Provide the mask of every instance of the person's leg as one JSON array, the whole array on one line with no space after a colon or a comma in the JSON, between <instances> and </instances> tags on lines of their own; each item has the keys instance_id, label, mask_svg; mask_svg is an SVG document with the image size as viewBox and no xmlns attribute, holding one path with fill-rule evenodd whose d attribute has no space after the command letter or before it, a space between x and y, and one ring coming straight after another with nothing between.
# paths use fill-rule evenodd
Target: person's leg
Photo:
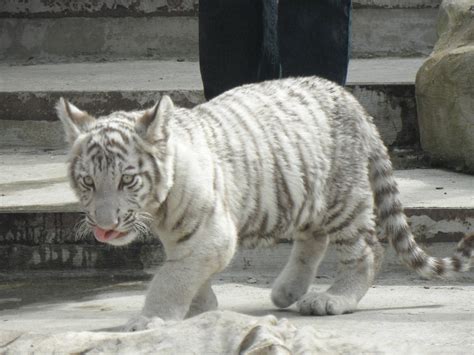
<instances>
[{"instance_id":1,"label":"person's leg","mask_svg":"<svg viewBox=\"0 0 474 355\"><path fill-rule=\"evenodd\" d=\"M208 100L230 89L243 84L282 77L318 75L341 84L345 83L348 65L351 10L351 0L200 0L199 37L200 64L205 96Z\"/></svg>"},{"instance_id":2,"label":"person's leg","mask_svg":"<svg viewBox=\"0 0 474 355\"><path fill-rule=\"evenodd\" d=\"M205 97L209 100L234 87L247 83L256 82L259 62L261 55L262 20L261 11L261 2L256 0L200 0L199 19L199 50L201 75L203 80Z\"/></svg>"},{"instance_id":3,"label":"person's leg","mask_svg":"<svg viewBox=\"0 0 474 355\"><path fill-rule=\"evenodd\" d=\"M279 46L283 77L317 75L341 84L345 84L349 57L350 24L351 16L351 0L297 0L279 0Z\"/></svg>"}]
</instances>

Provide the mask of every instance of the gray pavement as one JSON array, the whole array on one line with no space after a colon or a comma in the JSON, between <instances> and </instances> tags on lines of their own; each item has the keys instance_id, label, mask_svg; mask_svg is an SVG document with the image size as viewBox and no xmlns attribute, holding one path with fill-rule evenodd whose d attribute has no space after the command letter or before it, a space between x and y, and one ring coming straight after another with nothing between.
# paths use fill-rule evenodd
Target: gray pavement
<instances>
[{"instance_id":1,"label":"gray pavement","mask_svg":"<svg viewBox=\"0 0 474 355\"><path fill-rule=\"evenodd\" d=\"M349 69L347 83L349 85L389 85L394 84L409 85L413 85L415 82L417 72L424 62L426 58L389 58L356 59L352 59L349 64Z\"/></svg>"},{"instance_id":2,"label":"gray pavement","mask_svg":"<svg viewBox=\"0 0 474 355\"><path fill-rule=\"evenodd\" d=\"M474 350L474 285L472 281L456 282L425 281L402 273L391 273L381 276L360 303L358 311L352 314L324 317L303 317L296 312L294 306L287 310L278 310L270 303L269 292L276 271L259 272L242 270L239 274L232 270L217 277L214 288L219 300L221 310L229 310L255 316L274 315L278 318L287 318L298 327L308 325L313 327L328 340L338 340L355 346L373 350L368 353L405 354L472 354ZM53 334L68 331L94 331L117 327L123 324L131 317L139 312L143 304L147 281L113 280L109 277L93 279L37 279L0 284L0 338L9 331ZM315 287L322 290L330 284L331 277L320 273Z\"/></svg>"},{"instance_id":3,"label":"gray pavement","mask_svg":"<svg viewBox=\"0 0 474 355\"><path fill-rule=\"evenodd\" d=\"M33 92L38 91L42 92L85 91L107 91L126 90L130 91L165 90L202 90L202 85L198 62L156 61L138 61L128 60L105 63L64 63L42 64L27 66L13 66L5 64L0 64L0 92L20 92L24 91Z\"/></svg>"},{"instance_id":4,"label":"gray pavement","mask_svg":"<svg viewBox=\"0 0 474 355\"><path fill-rule=\"evenodd\" d=\"M133 61L129 60L105 63L63 63L13 66L6 64L0 64L0 92L45 92L82 91L115 91L119 89L132 91L163 90L201 90L202 86L198 62L156 61ZM349 64L348 85L376 84L414 84L417 71L423 62L424 58L376 58L372 59L352 59Z\"/></svg>"}]
</instances>

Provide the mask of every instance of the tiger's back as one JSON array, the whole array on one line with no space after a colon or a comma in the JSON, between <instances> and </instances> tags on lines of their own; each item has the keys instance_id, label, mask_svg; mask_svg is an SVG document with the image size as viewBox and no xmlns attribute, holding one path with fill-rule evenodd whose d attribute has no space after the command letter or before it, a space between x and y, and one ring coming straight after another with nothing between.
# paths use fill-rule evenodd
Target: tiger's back
<instances>
[{"instance_id":1,"label":"tiger's back","mask_svg":"<svg viewBox=\"0 0 474 355\"><path fill-rule=\"evenodd\" d=\"M247 245L271 243L280 237L290 237L295 230L306 229L312 225L316 228L323 220L325 209L338 203L338 195L362 183L368 189L367 169L368 163L368 140L372 135L370 119L354 98L339 86L318 78L296 78L283 81L244 86L233 90L209 102L171 117L169 123L182 139L189 140L195 149L205 155L212 155L212 171L220 170L223 182L223 198L228 201L239 231L242 242Z\"/></svg>"}]
</instances>

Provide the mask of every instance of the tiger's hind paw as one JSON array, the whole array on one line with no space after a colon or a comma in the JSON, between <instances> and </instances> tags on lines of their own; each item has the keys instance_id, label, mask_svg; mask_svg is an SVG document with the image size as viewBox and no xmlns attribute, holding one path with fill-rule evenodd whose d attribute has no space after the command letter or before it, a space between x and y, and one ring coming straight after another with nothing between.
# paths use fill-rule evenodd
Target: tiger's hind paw
<instances>
[{"instance_id":1,"label":"tiger's hind paw","mask_svg":"<svg viewBox=\"0 0 474 355\"><path fill-rule=\"evenodd\" d=\"M357 302L346 296L329 294L325 292L317 292L311 291L302 297L302 298L297 304L298 311L303 315L315 315L319 316L332 315L337 315L354 312L357 306Z\"/></svg>"}]
</instances>

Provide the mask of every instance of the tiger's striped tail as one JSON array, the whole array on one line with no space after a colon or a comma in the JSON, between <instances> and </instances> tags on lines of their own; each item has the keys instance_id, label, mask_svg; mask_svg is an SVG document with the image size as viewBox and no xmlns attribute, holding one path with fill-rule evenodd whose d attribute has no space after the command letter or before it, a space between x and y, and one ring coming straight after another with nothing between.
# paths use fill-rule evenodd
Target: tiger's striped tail
<instances>
[{"instance_id":1,"label":"tiger's striped tail","mask_svg":"<svg viewBox=\"0 0 474 355\"><path fill-rule=\"evenodd\" d=\"M393 175L393 170L387 150L380 138L377 136L377 143L372 150L372 154L369 159L370 182L374 193L374 200L377 212L378 222L383 232L388 237L398 256L407 266L415 270L422 276L428 278L436 277L449 278L460 272L468 271L470 267L472 252L474 245L474 234L466 237L458 244L453 257L438 258L428 255L417 245L409 226L401 204L398 187Z\"/></svg>"}]
</instances>

